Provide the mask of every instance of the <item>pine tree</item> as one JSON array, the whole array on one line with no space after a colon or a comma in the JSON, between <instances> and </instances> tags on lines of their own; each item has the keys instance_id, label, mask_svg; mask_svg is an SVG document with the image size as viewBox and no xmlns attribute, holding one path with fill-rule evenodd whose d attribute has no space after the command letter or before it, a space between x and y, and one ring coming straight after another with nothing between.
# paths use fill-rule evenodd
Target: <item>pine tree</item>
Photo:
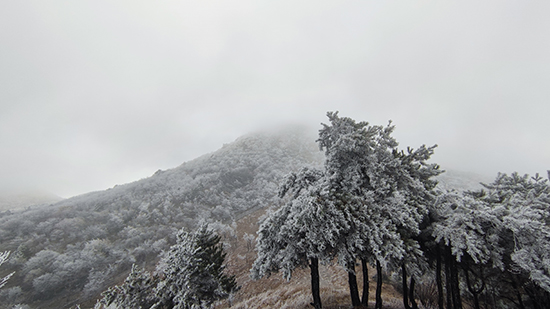
<instances>
[{"instance_id":1,"label":"pine tree","mask_svg":"<svg viewBox=\"0 0 550 309\"><path fill-rule=\"evenodd\" d=\"M440 173L438 165L425 163L433 153L434 147L423 146L416 150L408 149L407 153L397 150L397 142L390 136L394 129L391 123L387 126L371 126L366 122L360 122L329 112L330 125L323 124L317 140L326 157L323 171L305 169L297 174L291 174L281 186L281 197L288 192L292 193L291 201L266 218L259 228L257 243L258 257L253 266L252 277L261 277L280 270L289 278L294 268L309 265L312 271L312 289L315 307L320 307L316 293L317 279L316 266L319 259L329 261L336 257L348 273L352 306L366 305L368 300L368 280L364 281L362 302L359 297L355 272L356 259L361 259L364 275L368 279L367 262L376 263L378 273L377 292L377 307L381 307L381 270L406 263L417 264L422 260L422 253L416 237L420 232L420 224L428 214L426 205L433 197L431 191L436 183L430 178Z\"/></svg>"},{"instance_id":2,"label":"pine tree","mask_svg":"<svg viewBox=\"0 0 550 309\"><path fill-rule=\"evenodd\" d=\"M224 273L225 266L223 264L226 256L219 238L204 222L194 233L190 234L183 229L178 232L176 244L172 246L162 259L157 267L157 271L161 279L155 289L155 296L159 299L153 308L176 308L180 309L209 307L216 301L228 297L236 288L235 276L229 276Z\"/></svg>"},{"instance_id":3,"label":"pine tree","mask_svg":"<svg viewBox=\"0 0 550 309\"><path fill-rule=\"evenodd\" d=\"M150 273L133 265L130 273L123 284L110 288L102 294L103 298L97 302L96 308L128 308L135 309L146 308L169 309L208 308L217 300L224 298L237 289L234 276L229 276L224 273L224 262L226 255L220 242L221 238L203 222L194 233L190 234L183 229L177 233L177 241L163 257L157 266L158 276L152 277Z\"/></svg>"},{"instance_id":4,"label":"pine tree","mask_svg":"<svg viewBox=\"0 0 550 309\"><path fill-rule=\"evenodd\" d=\"M348 222L349 230L346 231L343 245L339 246L339 261L348 271L352 304L359 306L354 267L356 258L362 259L362 265L366 265L366 261L377 264L377 270L402 264L406 261L418 263L422 255L418 242L413 238L420 233L419 225L427 215L427 205L433 197L431 191L436 183L430 178L440 173L438 165L425 163L433 153L434 147L423 146L416 150L409 148L406 153L397 149L398 143L391 135L394 129L391 123L386 126L371 126L366 122L356 122L352 119L329 112L330 125L324 124L320 132L318 141L326 156L325 167L331 199L338 200L341 206L339 209ZM362 304L367 305L368 294L363 294ZM381 298L377 297L377 307L381 307ZM377 284L377 290L381 289L381 280ZM368 286L364 286L363 291L368 291ZM382 276L378 274L379 281Z\"/></svg>"},{"instance_id":5,"label":"pine tree","mask_svg":"<svg viewBox=\"0 0 550 309\"><path fill-rule=\"evenodd\" d=\"M291 174L287 177L280 190L280 196L283 197L288 193L292 195L290 201L274 212L266 217L259 227L256 248L258 255L251 270L252 278L257 279L271 274L280 270L286 279L290 280L293 270L298 267L310 267L311 273L313 304L316 309L322 307L319 291L319 277L318 266L319 260L328 262L334 257L335 249L338 245L343 231L341 224L345 221L335 204L330 201L327 197L325 178L322 172L317 170L305 168L296 174Z\"/></svg>"},{"instance_id":6,"label":"pine tree","mask_svg":"<svg viewBox=\"0 0 550 309\"><path fill-rule=\"evenodd\" d=\"M139 268L134 264L129 275L128 275L123 284L112 287L102 293L102 299L99 300L96 308L100 308L100 305L108 308L112 304L118 308L138 309L142 309L150 308L156 301L152 292L156 282L151 276L149 272Z\"/></svg>"},{"instance_id":7,"label":"pine tree","mask_svg":"<svg viewBox=\"0 0 550 309\"><path fill-rule=\"evenodd\" d=\"M469 273L473 271L473 265L501 265L502 258L500 254L499 244L500 220L494 214L487 204L468 195L452 192L444 192L439 195L436 207L433 211L437 213L438 220L432 223L431 231L436 243L443 249L442 253L446 268L447 290L447 302L454 308L462 308L462 303L459 279L459 269L463 268L468 279ZM482 291L476 291L470 283L468 287L472 292L477 308L477 295Z\"/></svg>"}]
</instances>

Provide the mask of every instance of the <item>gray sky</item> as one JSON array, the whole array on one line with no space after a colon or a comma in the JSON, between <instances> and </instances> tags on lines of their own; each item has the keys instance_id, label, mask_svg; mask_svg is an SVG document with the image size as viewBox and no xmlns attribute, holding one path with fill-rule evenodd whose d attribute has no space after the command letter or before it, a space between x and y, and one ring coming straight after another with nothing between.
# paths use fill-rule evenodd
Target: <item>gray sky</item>
<instances>
[{"instance_id":1,"label":"gray sky","mask_svg":"<svg viewBox=\"0 0 550 309\"><path fill-rule=\"evenodd\" d=\"M0 188L27 187L50 191L64 197L107 188L149 176L157 170L171 168L216 149L242 135L259 128L301 121L319 129L327 111L339 110L341 115L382 125L393 119L400 147L440 144L432 160L447 169L471 171L493 177L498 172L543 173L550 168L550 1L230 1L121 1L117 0L43 1L3 1L0 6Z\"/></svg>"}]
</instances>

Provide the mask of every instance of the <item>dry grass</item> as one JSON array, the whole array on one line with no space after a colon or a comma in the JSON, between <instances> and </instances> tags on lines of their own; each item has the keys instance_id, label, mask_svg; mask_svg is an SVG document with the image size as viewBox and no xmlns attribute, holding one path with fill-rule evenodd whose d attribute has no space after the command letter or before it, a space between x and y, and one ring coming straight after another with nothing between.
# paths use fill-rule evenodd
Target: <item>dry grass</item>
<instances>
[{"instance_id":1,"label":"dry grass","mask_svg":"<svg viewBox=\"0 0 550 309\"><path fill-rule=\"evenodd\" d=\"M249 270L257 254L247 244L243 237L245 233L255 235L258 228L258 219L266 211L260 210L249 215L237 221L236 237L225 240L229 243L227 261L227 272L235 275L240 289L231 299L218 303L215 307L216 309L229 308L247 309L264 308L313 308L310 304L312 300L311 291L309 269L296 269L291 280L287 282L278 274L255 281L249 278ZM320 290L323 308L331 309L352 308L349 293L347 273L340 267L336 265L328 266L320 265ZM403 308L401 301L401 295L395 291L391 285L384 284L383 291L384 308L392 309ZM375 285L371 278L369 293L369 307L374 308ZM362 275L358 267L358 284L362 283ZM369 268L369 274L375 274L373 270ZM362 293L360 285L360 294Z\"/></svg>"}]
</instances>

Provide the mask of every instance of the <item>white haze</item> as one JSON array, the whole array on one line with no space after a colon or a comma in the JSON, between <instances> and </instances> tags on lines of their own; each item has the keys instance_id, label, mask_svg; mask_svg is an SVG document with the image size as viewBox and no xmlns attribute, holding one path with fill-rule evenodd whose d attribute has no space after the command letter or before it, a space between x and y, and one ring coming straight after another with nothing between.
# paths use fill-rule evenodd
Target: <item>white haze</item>
<instances>
[{"instance_id":1,"label":"white haze","mask_svg":"<svg viewBox=\"0 0 550 309\"><path fill-rule=\"evenodd\" d=\"M4 1L0 8L0 189L36 188L67 197L147 177L159 169L170 168L216 149L253 130L299 122L310 125L313 132L319 129L327 111L339 110L341 115L382 125L392 118L401 147L439 144L434 160L444 168L471 171L493 177L498 172L543 173L550 168L550 103L550 1L293 1L31 1Z\"/></svg>"}]
</instances>

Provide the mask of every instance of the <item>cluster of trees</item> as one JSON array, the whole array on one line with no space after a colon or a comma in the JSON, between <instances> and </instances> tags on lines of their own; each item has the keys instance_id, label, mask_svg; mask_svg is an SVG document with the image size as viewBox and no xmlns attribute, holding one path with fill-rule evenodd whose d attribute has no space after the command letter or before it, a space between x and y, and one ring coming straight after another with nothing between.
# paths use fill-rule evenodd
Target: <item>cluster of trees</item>
<instances>
[{"instance_id":1,"label":"cluster of trees","mask_svg":"<svg viewBox=\"0 0 550 309\"><path fill-rule=\"evenodd\" d=\"M310 267L313 302L315 308L322 308L319 286L319 261L330 263L336 260L348 273L351 302L354 307L368 306L368 264L375 265L377 272L375 308L382 308L382 270L400 274L402 279L403 301L405 308L418 308L415 296L415 286L419 281L436 280L437 307L442 308L462 308L463 301L471 302L473 307L498 308L514 306L541 308L550 302L550 233L549 222L550 191L547 181L538 176L532 179L526 176L500 174L494 182L481 191L459 193L439 190L433 178L442 172L438 165L427 163L435 148L423 146L417 149L398 150L396 140L391 136L394 126L373 126L328 112L330 123L320 130L318 142L326 157L323 169L305 168L288 176L281 187L279 196L291 195L287 203L269 216L261 223L257 240L257 258L251 270L252 278L259 278L281 270L288 280L296 267ZM355 268L358 260L361 261L363 276L363 296L359 297Z\"/></svg>"},{"instance_id":2,"label":"cluster of trees","mask_svg":"<svg viewBox=\"0 0 550 309\"><path fill-rule=\"evenodd\" d=\"M202 224L194 233L190 234L183 229L177 233L177 243L166 252L157 266L155 276L133 264L131 272L122 284L110 288L102 294L103 298L99 300L96 309L107 308L129 308L185 309L196 308L208 308L217 300L225 298L237 288L235 278L224 273L224 260L226 255L220 242L220 237L211 230L206 224Z\"/></svg>"},{"instance_id":3,"label":"cluster of trees","mask_svg":"<svg viewBox=\"0 0 550 309\"><path fill-rule=\"evenodd\" d=\"M440 308L445 301L443 294L443 276L446 280L446 304L448 308L462 308L460 286L465 286L465 292L474 308L491 307L546 308L550 302L550 190L549 182L538 175L534 177L514 173L511 175L499 174L491 184L484 184L484 189L478 191L456 192L444 192L437 195L436 200L430 210L429 224L423 232L422 239L425 244L425 254L429 261L435 261L436 267L435 276L439 292L438 301ZM446 265L442 276L441 264Z\"/></svg>"}]
</instances>

